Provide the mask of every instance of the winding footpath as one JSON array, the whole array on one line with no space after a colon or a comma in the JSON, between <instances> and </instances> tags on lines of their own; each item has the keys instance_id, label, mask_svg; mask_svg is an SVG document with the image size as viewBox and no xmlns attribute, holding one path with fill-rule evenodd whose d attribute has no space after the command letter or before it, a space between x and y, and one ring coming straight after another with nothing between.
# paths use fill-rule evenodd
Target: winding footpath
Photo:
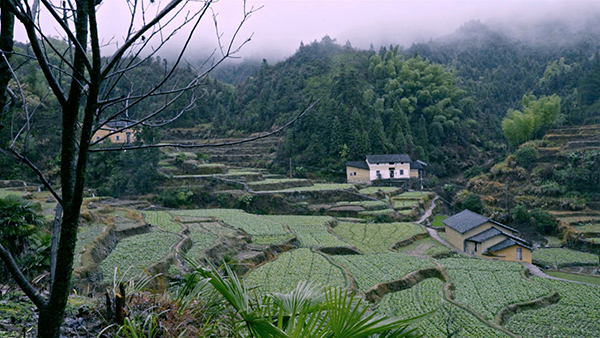
<instances>
[{"instance_id":1,"label":"winding footpath","mask_svg":"<svg viewBox=\"0 0 600 338\"><path fill-rule=\"evenodd\" d=\"M461 253L458 249L453 246L440 237L436 230L430 227L426 226L425 227L428 232L430 236L445 246L459 253ZM413 223L420 224L422 223L431 216L433 211L436 206L436 200L440 197L436 194L435 198L433 199L431 204L430 206L421 217L420 219Z\"/></svg>"}]
</instances>

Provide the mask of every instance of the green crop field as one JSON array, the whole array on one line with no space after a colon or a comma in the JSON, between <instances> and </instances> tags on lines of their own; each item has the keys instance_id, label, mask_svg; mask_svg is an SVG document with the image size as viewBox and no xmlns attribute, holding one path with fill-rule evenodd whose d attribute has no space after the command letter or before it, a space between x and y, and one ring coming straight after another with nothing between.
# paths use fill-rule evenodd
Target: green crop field
<instances>
[{"instance_id":1,"label":"green crop field","mask_svg":"<svg viewBox=\"0 0 600 338\"><path fill-rule=\"evenodd\" d=\"M290 216L284 215L280 216L261 216L266 219L287 226L297 237L300 242L302 247L347 247L349 244L341 240L334 235L328 232L327 223L333 221L333 217L319 216Z\"/></svg>"},{"instance_id":2,"label":"green crop field","mask_svg":"<svg viewBox=\"0 0 600 338\"><path fill-rule=\"evenodd\" d=\"M143 211L144 218L148 224L159 227L169 232L177 233L184 229L182 225L173 221L172 219L172 215L165 211Z\"/></svg>"},{"instance_id":3,"label":"green crop field","mask_svg":"<svg viewBox=\"0 0 600 338\"><path fill-rule=\"evenodd\" d=\"M171 250L171 247L180 240L179 236L175 234L155 229L151 232L125 238L121 240L106 259L101 262L100 267L105 283L112 283L115 268L118 267L123 275L124 280L138 276L142 274L145 268L161 260L167 256Z\"/></svg>"},{"instance_id":4,"label":"green crop field","mask_svg":"<svg viewBox=\"0 0 600 338\"><path fill-rule=\"evenodd\" d=\"M581 282L593 284L600 286L600 277L596 276L589 275L576 273L571 273L562 271L546 270L543 272L554 277Z\"/></svg>"},{"instance_id":5,"label":"green crop field","mask_svg":"<svg viewBox=\"0 0 600 338\"><path fill-rule=\"evenodd\" d=\"M366 210L380 210L387 209L388 205L381 201L377 201L370 200L366 201L344 201L335 203L335 206L360 206L364 208Z\"/></svg>"},{"instance_id":6,"label":"green crop field","mask_svg":"<svg viewBox=\"0 0 600 338\"><path fill-rule=\"evenodd\" d=\"M510 319L506 326L510 330L525 338L532 337L547 337L566 338L576 337L580 338L593 337L598 337L600 330L600 287L533 277L536 282L545 285L558 292L561 297L558 303L540 309L525 311L518 313Z\"/></svg>"},{"instance_id":7,"label":"green crop field","mask_svg":"<svg viewBox=\"0 0 600 338\"><path fill-rule=\"evenodd\" d=\"M442 292L443 282L434 278L430 278L423 281L409 289L385 295L376 307L385 314L402 318L408 318L431 313L410 326L416 328L424 337L441 338L449 337L451 333L456 331L455 337L508 337L505 333L484 324L475 317L462 309L450 303L442 301Z\"/></svg>"},{"instance_id":8,"label":"green crop field","mask_svg":"<svg viewBox=\"0 0 600 338\"><path fill-rule=\"evenodd\" d=\"M426 192L415 191L411 192L406 192L399 195L398 197L402 198L406 198L421 199L429 195L429 192Z\"/></svg>"},{"instance_id":9,"label":"green crop field","mask_svg":"<svg viewBox=\"0 0 600 338\"><path fill-rule=\"evenodd\" d=\"M359 212L359 216L364 217L362 218L366 217L371 218L379 216L385 216L389 214L393 214L394 212L394 210L390 209L383 209L383 210L363 211Z\"/></svg>"},{"instance_id":10,"label":"green crop field","mask_svg":"<svg viewBox=\"0 0 600 338\"><path fill-rule=\"evenodd\" d=\"M402 189L395 187L368 187L360 190L358 191L362 194L368 195L370 194L374 194L380 191L384 193L393 193L398 191Z\"/></svg>"},{"instance_id":11,"label":"green crop field","mask_svg":"<svg viewBox=\"0 0 600 338\"><path fill-rule=\"evenodd\" d=\"M438 227L442 227L446 226L442 223L443 220L447 218L447 216L442 215L438 215L436 216L435 216L433 221L431 222L431 226Z\"/></svg>"},{"instance_id":12,"label":"green crop field","mask_svg":"<svg viewBox=\"0 0 600 338\"><path fill-rule=\"evenodd\" d=\"M526 280L521 274L523 266L517 263L467 258L449 258L440 261L449 275L455 289L454 293L456 301L471 308L491 321L501 309L509 305L539 298L550 293L548 289L542 285Z\"/></svg>"},{"instance_id":13,"label":"green crop field","mask_svg":"<svg viewBox=\"0 0 600 338\"><path fill-rule=\"evenodd\" d=\"M261 185L266 184L279 184L284 183L282 184L289 183L301 183L308 182L308 180L306 179L300 179L280 178L281 179L273 178L269 178L261 181L251 182L248 183L249 186Z\"/></svg>"},{"instance_id":14,"label":"green crop field","mask_svg":"<svg viewBox=\"0 0 600 338\"><path fill-rule=\"evenodd\" d=\"M436 240L430 237L429 237L416 241L409 245L399 248L397 251L401 253L413 256L432 256L436 255L453 253L453 250L443 245Z\"/></svg>"},{"instance_id":15,"label":"green crop field","mask_svg":"<svg viewBox=\"0 0 600 338\"><path fill-rule=\"evenodd\" d=\"M401 200L393 199L393 208L396 209L410 209L419 201L417 200Z\"/></svg>"},{"instance_id":16,"label":"green crop field","mask_svg":"<svg viewBox=\"0 0 600 338\"><path fill-rule=\"evenodd\" d=\"M15 195L19 197L25 194L25 192L19 191L10 190L0 189L0 198L4 198L10 195Z\"/></svg>"},{"instance_id":17,"label":"green crop field","mask_svg":"<svg viewBox=\"0 0 600 338\"><path fill-rule=\"evenodd\" d=\"M105 229L106 225L102 223L93 223L92 225L86 226L81 226L78 228L77 241L75 250L76 256L75 260L74 267L78 267L81 266L80 257L82 251L87 244L90 243L100 236L100 235Z\"/></svg>"},{"instance_id":18,"label":"green crop field","mask_svg":"<svg viewBox=\"0 0 600 338\"><path fill-rule=\"evenodd\" d=\"M588 224L578 225L574 227L577 231L585 233L590 232L600 232L600 224L596 223L586 223Z\"/></svg>"},{"instance_id":19,"label":"green crop field","mask_svg":"<svg viewBox=\"0 0 600 338\"><path fill-rule=\"evenodd\" d=\"M542 265L560 267L560 266L577 265L594 265L599 264L599 260L598 255L573 250L564 248L544 248L542 249L538 249L532 252L532 259L535 264Z\"/></svg>"},{"instance_id":20,"label":"green crop field","mask_svg":"<svg viewBox=\"0 0 600 338\"><path fill-rule=\"evenodd\" d=\"M243 230L253 237L254 241L260 244L280 243L281 238L291 238L290 233L280 224L260 216L246 213L242 210L234 209L202 209L200 210L181 210L173 211L172 213L179 216L198 217L215 217L221 220L225 223L229 225Z\"/></svg>"},{"instance_id":21,"label":"green crop field","mask_svg":"<svg viewBox=\"0 0 600 338\"><path fill-rule=\"evenodd\" d=\"M244 278L245 286L249 288L257 287L259 293L278 292L289 292L296 286L298 282L307 280L324 286L329 285L342 287L346 286L346 281L341 269L333 265L321 255L313 252L309 249L301 248L281 254L278 258L253 270Z\"/></svg>"},{"instance_id":22,"label":"green crop field","mask_svg":"<svg viewBox=\"0 0 600 338\"><path fill-rule=\"evenodd\" d=\"M201 224L188 224L189 230L189 236L193 243L193 245L190 249L186 254L189 257L193 259L198 259L201 255L203 251L213 245L218 236L200 225Z\"/></svg>"},{"instance_id":23,"label":"green crop field","mask_svg":"<svg viewBox=\"0 0 600 338\"><path fill-rule=\"evenodd\" d=\"M314 184L313 186L301 187L300 187L278 190L276 191L282 192L305 191L310 191L333 190L345 190L354 187L352 184L336 183L324 183L322 184Z\"/></svg>"},{"instance_id":24,"label":"green crop field","mask_svg":"<svg viewBox=\"0 0 600 338\"><path fill-rule=\"evenodd\" d=\"M334 232L344 240L352 244L363 253L376 253L389 252L389 248L394 244L419 234L427 234L426 230L421 226L411 223L363 223L341 222L334 228Z\"/></svg>"},{"instance_id":25,"label":"green crop field","mask_svg":"<svg viewBox=\"0 0 600 338\"><path fill-rule=\"evenodd\" d=\"M397 253L389 252L380 254L332 256L335 261L348 269L354 278L359 290L364 291L378 283L400 279L410 272L429 267L435 267L434 261L429 259L413 257Z\"/></svg>"}]
</instances>

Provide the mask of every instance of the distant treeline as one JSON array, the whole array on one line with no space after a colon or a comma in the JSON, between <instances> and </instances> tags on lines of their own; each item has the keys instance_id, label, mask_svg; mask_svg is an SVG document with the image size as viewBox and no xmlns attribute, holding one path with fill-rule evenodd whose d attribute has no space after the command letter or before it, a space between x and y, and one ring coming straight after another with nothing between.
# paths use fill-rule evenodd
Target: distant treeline
<instances>
[{"instance_id":1,"label":"distant treeline","mask_svg":"<svg viewBox=\"0 0 600 338\"><path fill-rule=\"evenodd\" d=\"M524 95L547 96L558 95L561 103L562 124L593 123L600 107L600 29L592 24L577 32L561 29L562 41L554 41L556 25L536 29L537 39L523 41L474 21L465 24L450 36L404 49L394 46L357 50L348 43L340 45L327 36L320 41L301 45L294 55L273 65L263 62L245 62L220 68L199 86L168 106L160 121L173 117L182 109L188 109L179 119L163 128L201 128L214 136L233 136L271 130L282 125L304 110L311 100L322 98L316 107L284 133L287 141L276 152L280 161L292 159L295 164L323 168L323 175L343 169L345 161L363 159L365 154L408 153L413 157L430 163L430 172L440 177L448 176L505 153L507 143L500 126L509 109L521 109ZM41 72L23 57L23 66L15 70L21 78L25 96L30 104L42 103L36 112L31 135L48 146L25 151L51 176L57 174L58 152L56 101L40 83ZM129 82L146 89L159 83L169 65L168 60L154 58L141 62ZM151 111L175 98L176 94L164 94L145 101L124 113L133 118L140 112ZM197 71L189 63L176 70L176 76L162 87L165 92L177 84L187 83ZM30 175L29 171L7 164L8 158L0 156L0 178L23 178ZM127 81L121 81L113 91L113 95L136 96ZM14 119L7 115L3 117L5 126L25 119L19 112ZM11 136L5 129L0 135L0 142L5 149ZM120 181L119 186L135 187L148 185ZM17 44L19 53L31 54L26 45ZM148 141L160 139L160 135L145 132ZM114 160L115 166L127 166L127 160ZM120 105L114 104L105 114L118 111ZM159 156L148 154L148 160L157 161ZM108 182L95 177L90 183ZM196 100L194 105L187 107L191 97ZM96 174L117 172L107 169ZM111 163L103 156L102 163Z\"/></svg>"}]
</instances>

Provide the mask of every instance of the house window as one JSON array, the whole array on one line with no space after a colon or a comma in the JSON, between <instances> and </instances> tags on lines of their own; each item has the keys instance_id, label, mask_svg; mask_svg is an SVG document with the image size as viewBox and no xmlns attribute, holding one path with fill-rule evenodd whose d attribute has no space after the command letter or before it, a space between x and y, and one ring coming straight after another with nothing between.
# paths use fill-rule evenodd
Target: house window
<instances>
[{"instance_id":1,"label":"house window","mask_svg":"<svg viewBox=\"0 0 600 338\"><path fill-rule=\"evenodd\" d=\"M404 175L404 171L405 170L401 169L399 171L400 176L403 176Z\"/></svg>"},{"instance_id":2,"label":"house window","mask_svg":"<svg viewBox=\"0 0 600 338\"><path fill-rule=\"evenodd\" d=\"M477 252L477 244L479 243L475 243L474 248L474 252Z\"/></svg>"},{"instance_id":3,"label":"house window","mask_svg":"<svg viewBox=\"0 0 600 338\"><path fill-rule=\"evenodd\" d=\"M101 138L98 136L97 135L96 140L99 140Z\"/></svg>"},{"instance_id":4,"label":"house window","mask_svg":"<svg viewBox=\"0 0 600 338\"><path fill-rule=\"evenodd\" d=\"M120 140L120 136L118 135L116 135L116 141L119 141Z\"/></svg>"},{"instance_id":5,"label":"house window","mask_svg":"<svg viewBox=\"0 0 600 338\"><path fill-rule=\"evenodd\" d=\"M394 178L394 168L389 168L390 176L390 178Z\"/></svg>"},{"instance_id":6,"label":"house window","mask_svg":"<svg viewBox=\"0 0 600 338\"><path fill-rule=\"evenodd\" d=\"M376 174L377 179L381 179L382 177L381 178L381 173L379 169L378 171L377 169Z\"/></svg>"},{"instance_id":7,"label":"house window","mask_svg":"<svg viewBox=\"0 0 600 338\"><path fill-rule=\"evenodd\" d=\"M389 165L394 165L394 163L393 162L389 162Z\"/></svg>"},{"instance_id":8,"label":"house window","mask_svg":"<svg viewBox=\"0 0 600 338\"><path fill-rule=\"evenodd\" d=\"M520 247L516 249L517 259L518 260L520 260L518 261L522 260L522 247L521 249Z\"/></svg>"},{"instance_id":9,"label":"house window","mask_svg":"<svg viewBox=\"0 0 600 338\"><path fill-rule=\"evenodd\" d=\"M355 172L354 171L353 176L356 176L358 174Z\"/></svg>"}]
</instances>

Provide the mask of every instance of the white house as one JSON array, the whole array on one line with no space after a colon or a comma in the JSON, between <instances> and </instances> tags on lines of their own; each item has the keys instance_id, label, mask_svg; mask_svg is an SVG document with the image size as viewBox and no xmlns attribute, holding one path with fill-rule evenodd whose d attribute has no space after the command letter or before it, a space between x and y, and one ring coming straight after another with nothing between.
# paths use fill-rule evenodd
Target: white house
<instances>
[{"instance_id":1,"label":"white house","mask_svg":"<svg viewBox=\"0 0 600 338\"><path fill-rule=\"evenodd\" d=\"M421 161L412 161L409 155L405 154L392 154L388 155L367 155L365 161L351 161L346 163L347 173L347 178L349 183L369 183L376 180L408 180L412 178L418 178L422 177L423 169L427 164Z\"/></svg>"}]
</instances>

